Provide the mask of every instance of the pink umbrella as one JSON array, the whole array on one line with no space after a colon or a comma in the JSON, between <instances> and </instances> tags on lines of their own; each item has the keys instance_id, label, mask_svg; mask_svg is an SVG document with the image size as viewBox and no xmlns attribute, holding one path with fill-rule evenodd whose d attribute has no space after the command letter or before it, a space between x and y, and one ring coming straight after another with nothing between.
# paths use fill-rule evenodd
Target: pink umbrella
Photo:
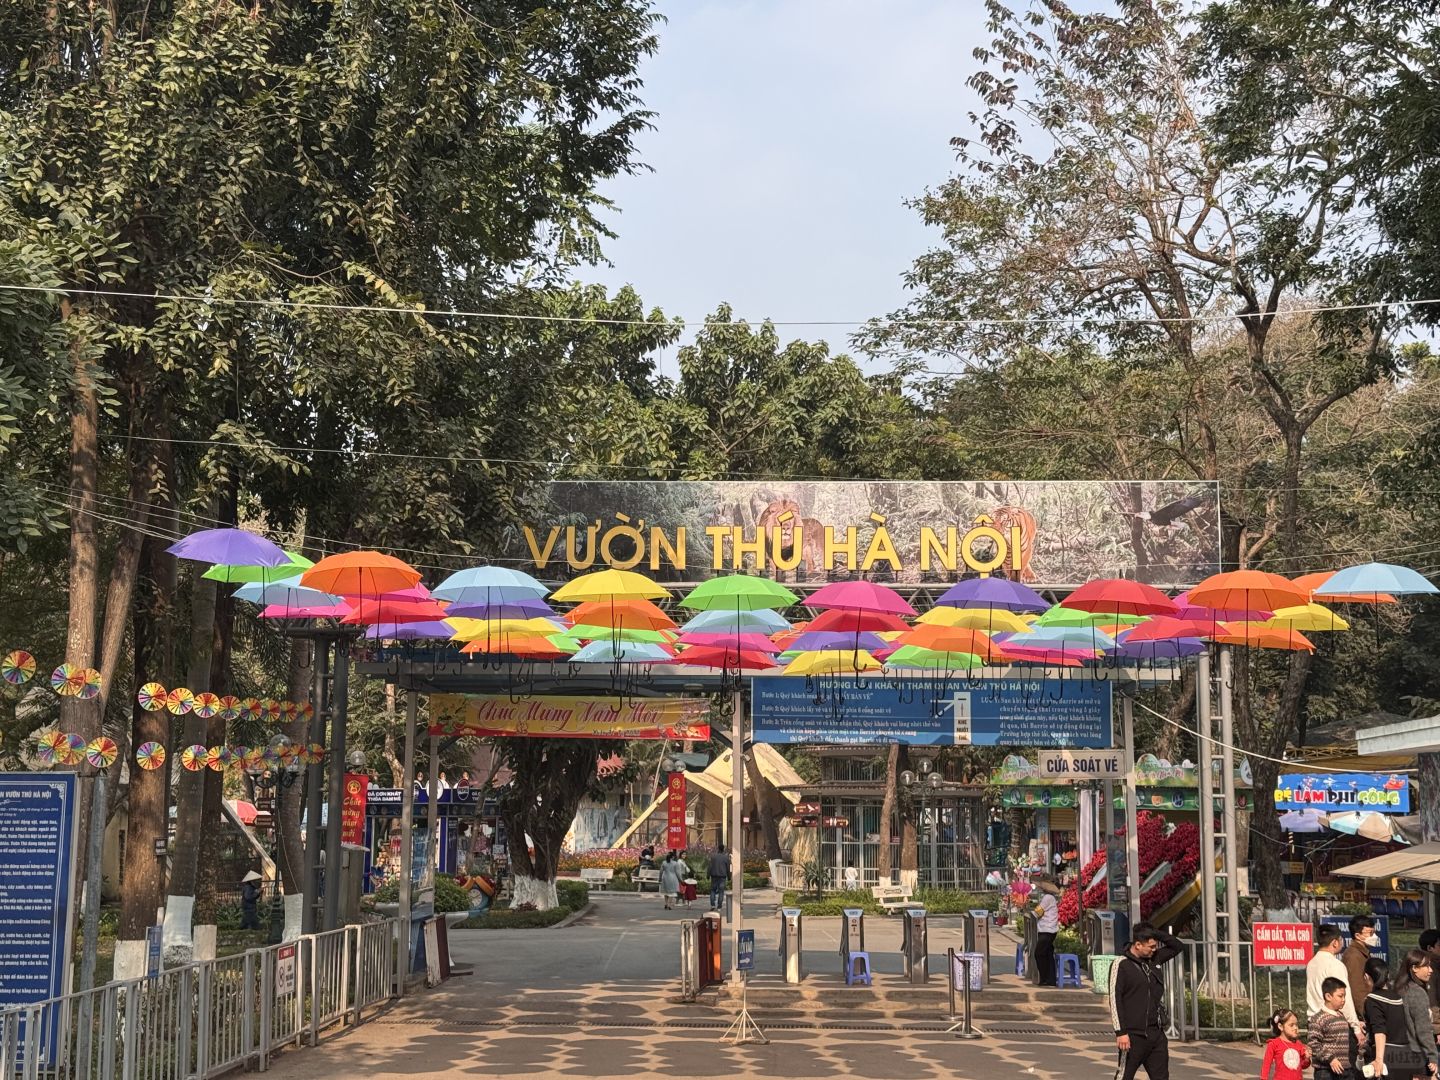
<instances>
[{"instance_id":1,"label":"pink umbrella","mask_svg":"<svg viewBox=\"0 0 1440 1080\"><path fill-rule=\"evenodd\" d=\"M1215 633L1219 629L1223 629L1223 624L1214 619L1182 618L1159 616L1134 627L1125 636L1126 642L1155 641L1171 639L1202 637Z\"/></svg>"},{"instance_id":2,"label":"pink umbrella","mask_svg":"<svg viewBox=\"0 0 1440 1080\"><path fill-rule=\"evenodd\" d=\"M821 588L804 600L805 605L814 608L883 613L904 616L915 616L916 612L911 605L893 589L867 581L833 582Z\"/></svg>"},{"instance_id":3,"label":"pink umbrella","mask_svg":"<svg viewBox=\"0 0 1440 1080\"><path fill-rule=\"evenodd\" d=\"M734 634L711 632L696 632L682 635L677 641L681 645L708 648L728 649L733 652L738 649L773 654L782 651L769 638L759 632Z\"/></svg>"},{"instance_id":4,"label":"pink umbrella","mask_svg":"<svg viewBox=\"0 0 1440 1080\"><path fill-rule=\"evenodd\" d=\"M269 619L280 618L343 618L351 614L352 608L347 604L342 603L337 605L305 606L289 606L281 604L270 604L262 610L260 617Z\"/></svg>"}]
</instances>

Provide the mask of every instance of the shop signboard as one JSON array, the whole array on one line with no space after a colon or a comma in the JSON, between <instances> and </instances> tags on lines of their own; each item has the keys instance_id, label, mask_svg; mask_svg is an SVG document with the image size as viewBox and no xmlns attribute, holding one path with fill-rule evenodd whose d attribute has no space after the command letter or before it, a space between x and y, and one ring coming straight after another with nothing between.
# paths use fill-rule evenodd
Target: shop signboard
<instances>
[{"instance_id":1,"label":"shop signboard","mask_svg":"<svg viewBox=\"0 0 1440 1080\"><path fill-rule=\"evenodd\" d=\"M818 693L809 680L780 676L757 676L751 683L754 737L757 742L848 745L896 743L937 746L993 746L1016 745L1108 748L1112 740L1112 689L1110 681L1089 679L999 678L978 680L917 677L838 679Z\"/></svg>"},{"instance_id":2,"label":"shop signboard","mask_svg":"<svg viewBox=\"0 0 1440 1080\"><path fill-rule=\"evenodd\" d=\"M16 773L0 774L0 1011L59 996L69 991L69 963L72 951L77 853L78 777L73 773ZM32 1075L41 1066L56 1066L58 1024L50 1024L46 1035L39 1040L40 1062L11 1062L25 1065L24 1075ZM25 1046L23 1013L17 1046Z\"/></svg>"},{"instance_id":3,"label":"shop signboard","mask_svg":"<svg viewBox=\"0 0 1440 1080\"><path fill-rule=\"evenodd\" d=\"M1366 773L1341 774L1285 774L1279 777L1274 795L1275 808L1280 811L1299 810L1314 810L1327 813L1348 811L1410 814L1409 778L1402 774Z\"/></svg>"},{"instance_id":4,"label":"shop signboard","mask_svg":"<svg viewBox=\"0 0 1440 1080\"><path fill-rule=\"evenodd\" d=\"M481 810L482 792L480 788L450 788L440 790L437 801L439 816L443 818L475 815ZM403 790L398 788L386 788L368 787L363 810L367 817L399 818L403 804ZM415 791L414 806L417 818L424 819L428 814L428 789L421 787Z\"/></svg>"},{"instance_id":5,"label":"shop signboard","mask_svg":"<svg viewBox=\"0 0 1440 1080\"><path fill-rule=\"evenodd\" d=\"M1075 783L1093 780L1119 780L1123 778L1122 751L1114 749L1087 751L1071 749L1038 750L1037 763L1040 776L1050 783Z\"/></svg>"},{"instance_id":6,"label":"shop signboard","mask_svg":"<svg viewBox=\"0 0 1440 1080\"><path fill-rule=\"evenodd\" d=\"M1307 922L1255 922L1252 926L1253 960L1255 967L1304 967L1313 956L1313 926Z\"/></svg>"},{"instance_id":7,"label":"shop signboard","mask_svg":"<svg viewBox=\"0 0 1440 1080\"><path fill-rule=\"evenodd\" d=\"M556 695L516 698L505 695L471 695L439 694L430 697L431 736L576 738L644 740L709 740L708 698L632 698Z\"/></svg>"}]
</instances>

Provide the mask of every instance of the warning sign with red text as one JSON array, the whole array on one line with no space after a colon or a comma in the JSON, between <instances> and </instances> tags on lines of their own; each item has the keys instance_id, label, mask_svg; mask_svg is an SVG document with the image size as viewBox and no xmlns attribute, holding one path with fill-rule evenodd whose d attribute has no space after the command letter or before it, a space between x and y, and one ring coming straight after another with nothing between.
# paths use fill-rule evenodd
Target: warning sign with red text
<instances>
[{"instance_id":1,"label":"warning sign with red text","mask_svg":"<svg viewBox=\"0 0 1440 1080\"><path fill-rule=\"evenodd\" d=\"M1313 956L1313 927L1308 923L1277 923L1257 922L1252 925L1252 940L1254 952L1254 965L1259 966L1305 966Z\"/></svg>"}]
</instances>

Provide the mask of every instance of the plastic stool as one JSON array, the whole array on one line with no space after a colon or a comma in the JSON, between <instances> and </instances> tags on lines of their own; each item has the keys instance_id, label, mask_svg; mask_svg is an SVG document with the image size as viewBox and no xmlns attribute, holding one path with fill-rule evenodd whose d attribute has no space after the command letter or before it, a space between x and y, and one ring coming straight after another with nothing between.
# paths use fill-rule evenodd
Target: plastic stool
<instances>
[{"instance_id":1,"label":"plastic stool","mask_svg":"<svg viewBox=\"0 0 1440 1080\"><path fill-rule=\"evenodd\" d=\"M1069 987L1078 988L1082 987L1081 969L1077 954L1062 953L1057 955L1057 986L1063 988Z\"/></svg>"},{"instance_id":2,"label":"plastic stool","mask_svg":"<svg viewBox=\"0 0 1440 1080\"><path fill-rule=\"evenodd\" d=\"M1024 976L1026 973L1026 951L1023 943L1017 943L1015 958L1015 972L1017 976Z\"/></svg>"},{"instance_id":3,"label":"plastic stool","mask_svg":"<svg viewBox=\"0 0 1440 1080\"><path fill-rule=\"evenodd\" d=\"M868 951L857 951L849 954L845 975L847 985L862 983L867 986L873 986L868 953Z\"/></svg>"}]
</instances>

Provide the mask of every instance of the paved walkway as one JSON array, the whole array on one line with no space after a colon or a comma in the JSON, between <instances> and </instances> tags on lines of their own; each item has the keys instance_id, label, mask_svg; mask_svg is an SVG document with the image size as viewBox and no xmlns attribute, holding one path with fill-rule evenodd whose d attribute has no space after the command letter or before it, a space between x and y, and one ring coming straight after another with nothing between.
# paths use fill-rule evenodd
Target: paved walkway
<instances>
[{"instance_id":1,"label":"paved walkway","mask_svg":"<svg viewBox=\"0 0 1440 1080\"><path fill-rule=\"evenodd\" d=\"M335 1034L318 1047L283 1054L270 1069L276 1080L314 1080L371 1076L427 1078L474 1076L641 1078L680 1077L893 1078L1107 1077L1114 1074L1114 1042L1091 1028L1084 1034L1019 1025L1015 1034L997 1032L967 1043L944 1033L935 1022L893 1020L858 1031L826 1009L798 1020L776 1018L768 1027L771 1045L731 1046L720 1041L730 1011L678 1003L678 921L703 914L704 905L667 912L652 898L601 894L588 914L564 929L528 931L455 931L450 940L455 961L475 965L474 973L413 995L356 1028ZM1175 1080L1218 1080L1258 1069L1258 1050L1208 1046L1172 1048ZM805 927L805 962L815 985L838 969L838 918L809 920ZM761 894L745 905L747 922L757 929L757 969L779 973L774 894ZM867 920L867 945L880 971L899 970L897 920ZM939 973L945 948L959 945L960 924L936 920L931 929L932 970ZM1012 973L997 980L1008 994L1020 985ZM836 1026L815 1028L817 1018Z\"/></svg>"}]
</instances>

